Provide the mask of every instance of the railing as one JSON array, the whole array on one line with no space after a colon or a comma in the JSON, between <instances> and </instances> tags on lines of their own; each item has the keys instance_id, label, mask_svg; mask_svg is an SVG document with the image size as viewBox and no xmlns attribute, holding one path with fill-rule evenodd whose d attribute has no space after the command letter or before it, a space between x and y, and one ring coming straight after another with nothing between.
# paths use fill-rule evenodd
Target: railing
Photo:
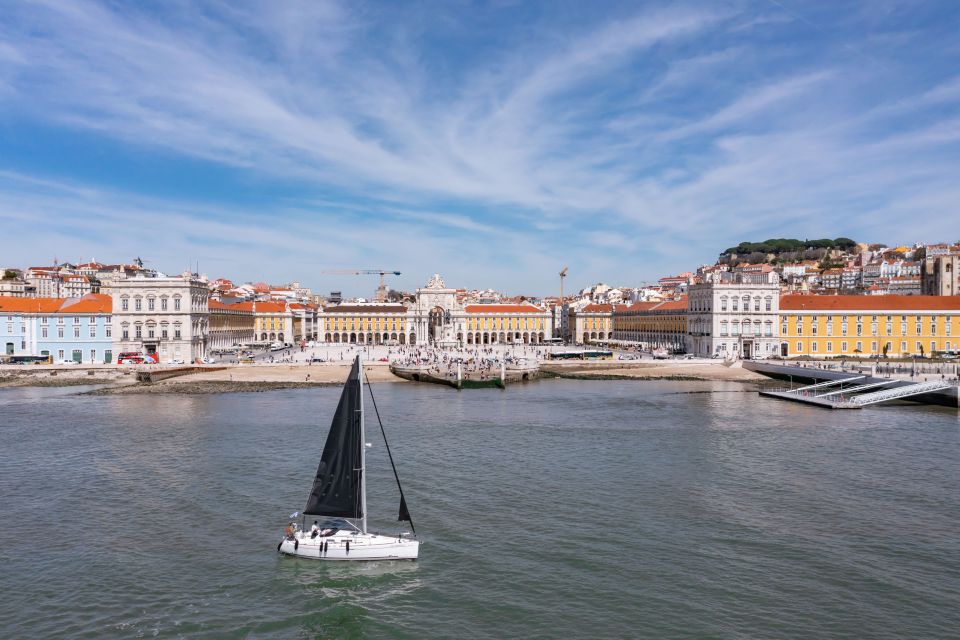
<instances>
[{"instance_id":1,"label":"railing","mask_svg":"<svg viewBox=\"0 0 960 640\"><path fill-rule=\"evenodd\" d=\"M933 381L929 382L918 383L906 386L865 394L851 398L850 401L861 406L891 400L940 391L953 387L955 385L942 381Z\"/></svg>"}]
</instances>

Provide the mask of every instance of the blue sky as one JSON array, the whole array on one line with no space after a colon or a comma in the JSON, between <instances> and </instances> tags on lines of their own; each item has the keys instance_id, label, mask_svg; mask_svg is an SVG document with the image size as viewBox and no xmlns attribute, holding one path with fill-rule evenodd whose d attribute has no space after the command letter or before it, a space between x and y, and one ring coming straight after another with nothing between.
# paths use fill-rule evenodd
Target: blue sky
<instances>
[{"instance_id":1,"label":"blue sky","mask_svg":"<svg viewBox=\"0 0 960 640\"><path fill-rule=\"evenodd\" d=\"M887 1L533 2L192 2L139 3L46 1L9 3L0 30L0 263L19 266L80 259L127 260L141 254L157 268L175 273L198 259L201 272L238 280L301 281L317 290L369 294L376 278L330 277L321 270L353 267L400 269L395 286L412 289L438 270L452 286L498 288L510 293L555 293L560 267L570 265L569 289L599 281L630 286L715 260L717 252L744 239L847 236L869 242L960 240L960 2Z\"/></svg>"}]
</instances>

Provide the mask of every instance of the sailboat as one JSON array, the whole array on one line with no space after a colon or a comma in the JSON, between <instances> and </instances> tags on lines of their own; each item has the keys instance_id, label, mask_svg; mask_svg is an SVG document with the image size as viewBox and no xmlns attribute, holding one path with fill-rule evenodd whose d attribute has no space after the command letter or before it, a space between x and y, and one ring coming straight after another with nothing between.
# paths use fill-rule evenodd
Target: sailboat
<instances>
[{"instance_id":1,"label":"sailboat","mask_svg":"<svg viewBox=\"0 0 960 640\"><path fill-rule=\"evenodd\" d=\"M359 355L354 361L335 412L312 487L303 511L304 523L308 516L322 516L326 526L309 531L301 527L289 527L277 548L280 553L292 556L321 560L342 561L417 559L420 542L404 533L385 535L367 531L367 516L363 384L363 370ZM411 530L416 534L381 422L380 427L400 493L399 521L409 522ZM379 422L379 415L371 392L371 398Z\"/></svg>"}]
</instances>

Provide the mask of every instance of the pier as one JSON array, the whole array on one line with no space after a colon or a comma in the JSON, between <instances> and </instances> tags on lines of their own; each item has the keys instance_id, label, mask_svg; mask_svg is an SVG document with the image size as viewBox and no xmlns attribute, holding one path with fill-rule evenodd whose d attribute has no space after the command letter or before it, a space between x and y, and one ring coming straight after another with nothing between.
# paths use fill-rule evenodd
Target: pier
<instances>
[{"instance_id":1,"label":"pier","mask_svg":"<svg viewBox=\"0 0 960 640\"><path fill-rule=\"evenodd\" d=\"M904 401L960 408L960 395L957 383L946 379L920 380L876 376L874 367L869 367L867 372L841 369L808 367L752 361L744 361L743 367L774 379L790 380L790 387L786 388L760 390L761 396L803 403L830 409L857 409L876 404L894 401ZM793 386L795 382L802 383L798 388Z\"/></svg>"},{"instance_id":2,"label":"pier","mask_svg":"<svg viewBox=\"0 0 960 640\"><path fill-rule=\"evenodd\" d=\"M456 389L495 388L505 389L508 383L525 382L539 377L539 365L515 366L503 366L486 374L482 374L475 370L465 370L461 368L451 370L425 364L421 365L411 365L391 364L389 368L392 373L398 377L416 382L422 382L445 385Z\"/></svg>"}]
</instances>

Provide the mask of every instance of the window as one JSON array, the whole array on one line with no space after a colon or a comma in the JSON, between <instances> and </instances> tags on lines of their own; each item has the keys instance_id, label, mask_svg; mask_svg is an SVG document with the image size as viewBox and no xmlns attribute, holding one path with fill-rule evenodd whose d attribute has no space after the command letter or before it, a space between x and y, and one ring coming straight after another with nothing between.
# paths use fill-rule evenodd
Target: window
<instances>
[{"instance_id":1,"label":"window","mask_svg":"<svg viewBox=\"0 0 960 640\"><path fill-rule=\"evenodd\" d=\"M141 339L142 337L142 325L137 324L136 326L135 324L135 338L137 339Z\"/></svg>"},{"instance_id":2,"label":"window","mask_svg":"<svg viewBox=\"0 0 960 640\"><path fill-rule=\"evenodd\" d=\"M58 338L63 338L64 336L64 327L62 326L58 326L57 331L58 329Z\"/></svg>"},{"instance_id":3,"label":"window","mask_svg":"<svg viewBox=\"0 0 960 640\"><path fill-rule=\"evenodd\" d=\"M48 327L44 326L42 327L41 328L41 334L42 338L48 338Z\"/></svg>"},{"instance_id":4,"label":"window","mask_svg":"<svg viewBox=\"0 0 960 640\"><path fill-rule=\"evenodd\" d=\"M856 335L860 337L863 333L863 327L862 323L858 322L857 324L856 331Z\"/></svg>"},{"instance_id":5,"label":"window","mask_svg":"<svg viewBox=\"0 0 960 640\"><path fill-rule=\"evenodd\" d=\"M57 323L60 325L63 325L65 321L64 317L63 316L59 316L57 319Z\"/></svg>"},{"instance_id":6,"label":"window","mask_svg":"<svg viewBox=\"0 0 960 640\"><path fill-rule=\"evenodd\" d=\"M871 334L874 336L878 335L878 325L876 322L872 322L871 325Z\"/></svg>"},{"instance_id":7,"label":"window","mask_svg":"<svg viewBox=\"0 0 960 640\"><path fill-rule=\"evenodd\" d=\"M871 353L877 353L878 351L878 345L877 341L872 341L871 346Z\"/></svg>"},{"instance_id":8,"label":"window","mask_svg":"<svg viewBox=\"0 0 960 640\"><path fill-rule=\"evenodd\" d=\"M732 301L732 311L738 311L739 309L738 304L738 298L733 298Z\"/></svg>"},{"instance_id":9,"label":"window","mask_svg":"<svg viewBox=\"0 0 960 640\"><path fill-rule=\"evenodd\" d=\"M720 299L720 310L723 311L727 311L727 306L728 300L726 296L722 296Z\"/></svg>"},{"instance_id":10,"label":"window","mask_svg":"<svg viewBox=\"0 0 960 640\"><path fill-rule=\"evenodd\" d=\"M818 335L818 318L812 318L811 327L811 335L815 335L814 336Z\"/></svg>"},{"instance_id":11,"label":"window","mask_svg":"<svg viewBox=\"0 0 960 640\"><path fill-rule=\"evenodd\" d=\"M174 310L180 311L181 307L181 298L179 297L175 297L174 300Z\"/></svg>"},{"instance_id":12,"label":"window","mask_svg":"<svg viewBox=\"0 0 960 640\"><path fill-rule=\"evenodd\" d=\"M772 309L772 298L768 296L768 297L765 298L765 310L767 311L771 311Z\"/></svg>"},{"instance_id":13,"label":"window","mask_svg":"<svg viewBox=\"0 0 960 640\"><path fill-rule=\"evenodd\" d=\"M937 318L935 317L931 317L931 335L935 336L936 334L937 336Z\"/></svg>"},{"instance_id":14,"label":"window","mask_svg":"<svg viewBox=\"0 0 960 640\"><path fill-rule=\"evenodd\" d=\"M108 324L105 327L105 337L109 338L112 337L112 325Z\"/></svg>"},{"instance_id":15,"label":"window","mask_svg":"<svg viewBox=\"0 0 960 640\"><path fill-rule=\"evenodd\" d=\"M96 360L96 350L91 348L90 353L90 360L93 364Z\"/></svg>"},{"instance_id":16,"label":"window","mask_svg":"<svg viewBox=\"0 0 960 640\"><path fill-rule=\"evenodd\" d=\"M799 353L803 352L803 343L798 341L796 344L796 352Z\"/></svg>"},{"instance_id":17,"label":"window","mask_svg":"<svg viewBox=\"0 0 960 640\"><path fill-rule=\"evenodd\" d=\"M181 339L181 329L179 328L175 328L174 333L174 339Z\"/></svg>"},{"instance_id":18,"label":"window","mask_svg":"<svg viewBox=\"0 0 960 640\"><path fill-rule=\"evenodd\" d=\"M165 327L161 329L161 338L163 339L167 339L168 337L168 329Z\"/></svg>"},{"instance_id":19,"label":"window","mask_svg":"<svg viewBox=\"0 0 960 640\"><path fill-rule=\"evenodd\" d=\"M47 324L49 320L49 318L47 317L42 317L41 319L41 323L43 324Z\"/></svg>"},{"instance_id":20,"label":"window","mask_svg":"<svg viewBox=\"0 0 960 640\"><path fill-rule=\"evenodd\" d=\"M160 298L160 307L162 311L166 311L168 306L168 300L165 296Z\"/></svg>"},{"instance_id":21,"label":"window","mask_svg":"<svg viewBox=\"0 0 960 640\"><path fill-rule=\"evenodd\" d=\"M91 338L95 338L96 336L96 325L92 323L89 326L89 337Z\"/></svg>"},{"instance_id":22,"label":"window","mask_svg":"<svg viewBox=\"0 0 960 640\"><path fill-rule=\"evenodd\" d=\"M803 335L803 324L802 319L798 318L797 320L796 327L796 335L801 336Z\"/></svg>"},{"instance_id":23,"label":"window","mask_svg":"<svg viewBox=\"0 0 960 640\"><path fill-rule=\"evenodd\" d=\"M858 352L862 352L862 343L861 341L857 341L856 344L855 351Z\"/></svg>"},{"instance_id":24,"label":"window","mask_svg":"<svg viewBox=\"0 0 960 640\"><path fill-rule=\"evenodd\" d=\"M740 335L740 326L738 321L733 321L731 324L731 335L736 336Z\"/></svg>"},{"instance_id":25,"label":"window","mask_svg":"<svg viewBox=\"0 0 960 640\"><path fill-rule=\"evenodd\" d=\"M846 352L848 348L848 344L846 341L842 341L841 344L841 350L842 352Z\"/></svg>"},{"instance_id":26,"label":"window","mask_svg":"<svg viewBox=\"0 0 960 640\"><path fill-rule=\"evenodd\" d=\"M833 347L833 345L832 341L828 341L827 343L826 341L826 351L828 352L832 352L833 350L832 345Z\"/></svg>"},{"instance_id":27,"label":"window","mask_svg":"<svg viewBox=\"0 0 960 640\"><path fill-rule=\"evenodd\" d=\"M155 336L155 329L152 327L148 327L148 338L154 338Z\"/></svg>"},{"instance_id":28,"label":"window","mask_svg":"<svg viewBox=\"0 0 960 640\"><path fill-rule=\"evenodd\" d=\"M755 297L754 300L754 310L755 312L759 312L761 308L761 300L759 297Z\"/></svg>"},{"instance_id":29,"label":"window","mask_svg":"<svg viewBox=\"0 0 960 640\"><path fill-rule=\"evenodd\" d=\"M76 324L79 324L81 320L79 317L74 317L73 321L75 325Z\"/></svg>"},{"instance_id":30,"label":"window","mask_svg":"<svg viewBox=\"0 0 960 640\"><path fill-rule=\"evenodd\" d=\"M907 342L903 340L900 344L900 349L901 353L906 353L907 351Z\"/></svg>"},{"instance_id":31,"label":"window","mask_svg":"<svg viewBox=\"0 0 960 640\"><path fill-rule=\"evenodd\" d=\"M73 332L74 338L79 338L80 336L80 329L79 325L75 325L73 328Z\"/></svg>"},{"instance_id":32,"label":"window","mask_svg":"<svg viewBox=\"0 0 960 640\"><path fill-rule=\"evenodd\" d=\"M58 359L60 360L64 360L65 358L65 352L63 349L59 349L61 350L58 350Z\"/></svg>"},{"instance_id":33,"label":"window","mask_svg":"<svg viewBox=\"0 0 960 640\"><path fill-rule=\"evenodd\" d=\"M128 340L129 338L129 332L128 328L124 327L122 330L122 340Z\"/></svg>"},{"instance_id":34,"label":"window","mask_svg":"<svg viewBox=\"0 0 960 640\"><path fill-rule=\"evenodd\" d=\"M811 350L813 352L817 352L818 350L818 344L815 340L813 343L812 341Z\"/></svg>"},{"instance_id":35,"label":"window","mask_svg":"<svg viewBox=\"0 0 960 640\"><path fill-rule=\"evenodd\" d=\"M129 310L129 300L127 297L123 297L122 299L121 297L121 308L124 312Z\"/></svg>"},{"instance_id":36,"label":"window","mask_svg":"<svg viewBox=\"0 0 960 640\"><path fill-rule=\"evenodd\" d=\"M141 311L142 309L142 298L138 296L134 298L134 305L135 311Z\"/></svg>"}]
</instances>

